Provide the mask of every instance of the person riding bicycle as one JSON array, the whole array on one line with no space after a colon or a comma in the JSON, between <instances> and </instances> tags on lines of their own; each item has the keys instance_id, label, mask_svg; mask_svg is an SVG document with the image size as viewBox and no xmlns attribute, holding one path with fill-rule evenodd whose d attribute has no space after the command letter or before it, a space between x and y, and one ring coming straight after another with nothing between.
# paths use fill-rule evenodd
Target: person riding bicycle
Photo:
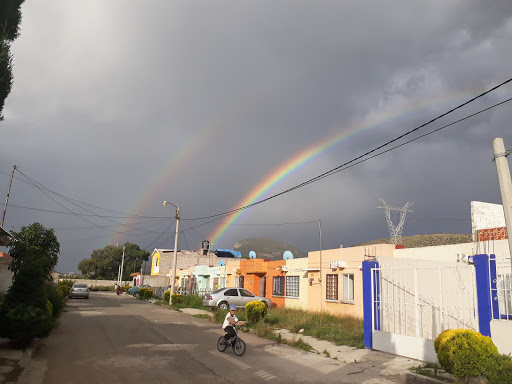
<instances>
[{"instance_id":1,"label":"person riding bicycle","mask_svg":"<svg viewBox=\"0 0 512 384\"><path fill-rule=\"evenodd\" d=\"M236 333L234 329L235 324L240 323L238 324L244 325L244 321L239 321L235 315L236 307L235 305L230 305L230 311L228 312L226 316L222 327L226 333L224 336L224 344L225 342L226 344L229 339L234 337Z\"/></svg>"}]
</instances>

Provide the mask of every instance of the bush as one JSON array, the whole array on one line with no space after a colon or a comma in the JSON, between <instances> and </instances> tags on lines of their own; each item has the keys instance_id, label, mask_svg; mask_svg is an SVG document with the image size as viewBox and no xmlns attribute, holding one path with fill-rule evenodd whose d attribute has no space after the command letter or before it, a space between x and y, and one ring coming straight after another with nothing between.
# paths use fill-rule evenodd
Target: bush
<instances>
[{"instance_id":1,"label":"bush","mask_svg":"<svg viewBox=\"0 0 512 384\"><path fill-rule=\"evenodd\" d=\"M69 288L67 286L63 285L56 287L56 289L58 294L63 298L67 297L69 294Z\"/></svg>"},{"instance_id":2,"label":"bush","mask_svg":"<svg viewBox=\"0 0 512 384\"><path fill-rule=\"evenodd\" d=\"M143 299L144 297L145 292L149 289L146 288L140 288L137 293L138 294L140 299Z\"/></svg>"},{"instance_id":3,"label":"bush","mask_svg":"<svg viewBox=\"0 0 512 384\"><path fill-rule=\"evenodd\" d=\"M48 309L43 310L32 305L20 304L6 308L5 318L3 315L2 322L6 320L6 324L0 324L0 332L11 339L12 345L16 348L23 348L27 347L33 338L39 338L48 336L52 328L51 319Z\"/></svg>"},{"instance_id":4,"label":"bush","mask_svg":"<svg viewBox=\"0 0 512 384\"><path fill-rule=\"evenodd\" d=\"M510 355L498 354L500 355L494 356L486 361L484 371L484 375L487 379L487 384L493 384L512 383L512 359Z\"/></svg>"},{"instance_id":5,"label":"bush","mask_svg":"<svg viewBox=\"0 0 512 384\"><path fill-rule=\"evenodd\" d=\"M69 290L74 283L74 281L72 280L60 280L57 285L58 287L63 286L67 287L69 292Z\"/></svg>"},{"instance_id":6,"label":"bush","mask_svg":"<svg viewBox=\"0 0 512 384\"><path fill-rule=\"evenodd\" d=\"M65 286L58 287L54 284L48 282L47 289L48 301L52 304L52 318L58 318L61 314L65 306L65 298L68 294L67 287Z\"/></svg>"},{"instance_id":7,"label":"bush","mask_svg":"<svg viewBox=\"0 0 512 384\"><path fill-rule=\"evenodd\" d=\"M144 297L142 297L146 300L151 299L153 296L153 292L150 290L146 290L144 293Z\"/></svg>"},{"instance_id":8,"label":"bush","mask_svg":"<svg viewBox=\"0 0 512 384\"><path fill-rule=\"evenodd\" d=\"M181 294L173 293L171 297L171 303L172 305L179 304L183 303L183 295Z\"/></svg>"},{"instance_id":9,"label":"bush","mask_svg":"<svg viewBox=\"0 0 512 384\"><path fill-rule=\"evenodd\" d=\"M484 373L486 360L498 355L497 349L490 338L468 329L457 329L455 330L446 330L439 335L434 344L439 364L449 373L460 379L461 383L467 383L470 377L478 377Z\"/></svg>"},{"instance_id":10,"label":"bush","mask_svg":"<svg viewBox=\"0 0 512 384\"><path fill-rule=\"evenodd\" d=\"M53 305L48 299L46 306L48 313L50 317L50 319L53 315Z\"/></svg>"},{"instance_id":11,"label":"bush","mask_svg":"<svg viewBox=\"0 0 512 384\"><path fill-rule=\"evenodd\" d=\"M166 301L168 303L170 299L170 290L168 290L164 292L163 297L164 301Z\"/></svg>"},{"instance_id":12,"label":"bush","mask_svg":"<svg viewBox=\"0 0 512 384\"><path fill-rule=\"evenodd\" d=\"M90 286L89 289L91 291L114 291L114 287L112 286Z\"/></svg>"},{"instance_id":13,"label":"bush","mask_svg":"<svg viewBox=\"0 0 512 384\"><path fill-rule=\"evenodd\" d=\"M247 317L250 322L256 323L263 319L266 316L267 312L267 307L263 302L257 301L252 301L248 303L247 303L245 308L246 310Z\"/></svg>"}]
</instances>

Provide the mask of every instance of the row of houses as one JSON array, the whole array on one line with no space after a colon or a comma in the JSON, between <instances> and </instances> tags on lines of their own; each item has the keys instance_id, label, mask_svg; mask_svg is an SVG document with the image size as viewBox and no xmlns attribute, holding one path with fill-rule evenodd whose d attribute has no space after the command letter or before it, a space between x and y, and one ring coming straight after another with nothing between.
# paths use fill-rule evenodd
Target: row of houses
<instances>
[{"instance_id":1,"label":"row of houses","mask_svg":"<svg viewBox=\"0 0 512 384\"><path fill-rule=\"evenodd\" d=\"M258 295L270 298L275 306L325 312L340 315L351 315L362 318L364 314L363 303L363 280L362 265L364 261L372 260L384 263L390 263L400 261L400 265L417 265L428 263L429 265L466 264L469 256L481 252L493 253L506 257L509 248L505 239L491 242L470 243L409 249L391 244L380 244L369 246L341 247L334 249L310 252L307 258L280 260L227 258L218 258L214 255L203 255L199 252L179 251L177 257L177 266L175 286L179 292L202 295L224 287L243 287ZM152 256L152 265L151 276L145 279L145 283L154 286L149 280L157 278L165 280L165 286L170 286L171 269L159 269L162 264L172 265L173 251L155 249Z\"/></svg>"}]
</instances>

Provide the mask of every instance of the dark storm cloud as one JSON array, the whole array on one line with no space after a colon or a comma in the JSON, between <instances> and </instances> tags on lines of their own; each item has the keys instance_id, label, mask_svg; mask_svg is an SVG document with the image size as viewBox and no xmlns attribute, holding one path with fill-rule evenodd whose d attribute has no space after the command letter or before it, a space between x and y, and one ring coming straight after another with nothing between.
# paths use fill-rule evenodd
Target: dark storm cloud
<instances>
[{"instance_id":1,"label":"dark storm cloud","mask_svg":"<svg viewBox=\"0 0 512 384\"><path fill-rule=\"evenodd\" d=\"M159 174L171 172L140 214L151 216L172 216L173 212L160 206L164 199L181 204L183 217L205 216L232 209L250 190L286 160L328 136L366 120L378 124L338 143L276 185L268 194L283 190L339 165L411 129L510 76L512 22L510 1L477 1L367 2L353 1L217 2L153 1L150 5L134 1L54 1L24 3L20 38L13 45L15 84L5 106L6 121L1 124L0 170L9 172L13 164L60 194L124 213L145 197ZM500 202L494 164L490 162L492 138L502 136L511 147L510 107L504 106L247 211L239 223L272 223L316 220L322 217L325 248L388 236L384 216L375 198L380 196L394 206L413 200L415 213L406 223L404 234L470 231L468 222L438 218L468 219L470 200ZM55 228L63 247L59 268L74 270L78 261L114 238L107 229L71 229L94 226L72 215L48 214L10 207L5 227L26 225L37 220ZM241 238L263 235L277 237L307 251L319 247L317 224L278 227L233 226L217 246L228 247ZM11 197L13 204L65 210L35 188L17 180ZM488 97L433 125L432 129L511 96L511 85ZM187 231L179 248L194 248L211 232L216 222ZM199 137L197 147L172 171L166 166L192 137ZM158 236L153 234L121 235L115 239L149 245ZM120 232L130 230L96 218L93 222ZM146 228L162 232L170 224L157 221ZM154 245L173 247L168 236L162 236ZM8 177L0 174L1 192L6 194ZM200 222L182 222L187 230ZM396 117L386 119L395 110Z\"/></svg>"}]
</instances>

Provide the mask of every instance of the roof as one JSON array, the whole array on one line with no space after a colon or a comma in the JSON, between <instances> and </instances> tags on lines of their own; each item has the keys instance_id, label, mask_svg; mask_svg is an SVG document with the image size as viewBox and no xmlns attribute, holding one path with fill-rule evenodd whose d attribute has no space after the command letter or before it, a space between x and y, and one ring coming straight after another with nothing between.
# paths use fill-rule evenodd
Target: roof
<instances>
[{"instance_id":1,"label":"roof","mask_svg":"<svg viewBox=\"0 0 512 384\"><path fill-rule=\"evenodd\" d=\"M134 277L140 275L140 274L141 273L138 272L130 274L130 277Z\"/></svg>"},{"instance_id":2,"label":"roof","mask_svg":"<svg viewBox=\"0 0 512 384\"><path fill-rule=\"evenodd\" d=\"M5 230L1 227L0 228L0 246L6 246L10 245L12 237L10 233Z\"/></svg>"}]
</instances>

